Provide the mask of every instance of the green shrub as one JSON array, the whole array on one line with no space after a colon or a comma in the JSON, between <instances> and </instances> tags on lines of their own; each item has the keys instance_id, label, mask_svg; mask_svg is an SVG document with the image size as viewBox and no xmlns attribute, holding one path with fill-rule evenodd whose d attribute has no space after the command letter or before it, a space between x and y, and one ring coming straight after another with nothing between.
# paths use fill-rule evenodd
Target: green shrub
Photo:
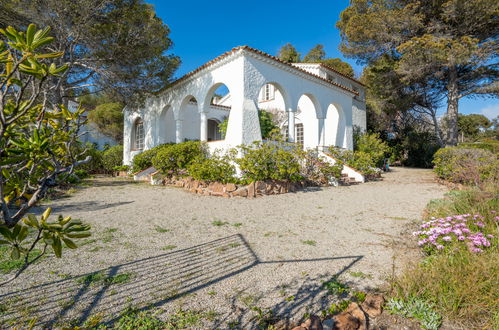
<instances>
[{"instance_id":1,"label":"green shrub","mask_svg":"<svg viewBox=\"0 0 499 330\"><path fill-rule=\"evenodd\" d=\"M238 181L236 177L236 168L230 156L231 155L221 156L215 154L207 158L201 157L194 160L188 168L188 172L194 179L204 181L228 183L235 183Z\"/></svg>"},{"instance_id":2,"label":"green shrub","mask_svg":"<svg viewBox=\"0 0 499 330\"><path fill-rule=\"evenodd\" d=\"M337 181L341 176L343 165L339 164L332 165L319 157L315 151L309 151L304 154L304 159L301 172L302 176L315 183L319 185L328 185L335 181Z\"/></svg>"},{"instance_id":3,"label":"green shrub","mask_svg":"<svg viewBox=\"0 0 499 330\"><path fill-rule=\"evenodd\" d=\"M466 149L475 148L487 150L495 154L499 154L499 141L495 140L488 139L486 140L470 143L462 143L457 146L460 148L468 148Z\"/></svg>"},{"instance_id":4,"label":"green shrub","mask_svg":"<svg viewBox=\"0 0 499 330\"><path fill-rule=\"evenodd\" d=\"M235 161L240 167L242 174L242 178L249 181L259 181L272 179L277 180L298 181L302 180L300 160L301 162L303 151L296 146L283 143L268 143L256 142L251 145L241 146L240 150L243 156Z\"/></svg>"},{"instance_id":5,"label":"green shrub","mask_svg":"<svg viewBox=\"0 0 499 330\"><path fill-rule=\"evenodd\" d=\"M204 143L197 141L189 141L181 143L169 145L169 146L161 149L152 159L153 166L164 173L170 175L180 175L184 171L197 159L206 157L206 149Z\"/></svg>"},{"instance_id":6,"label":"green shrub","mask_svg":"<svg viewBox=\"0 0 499 330\"><path fill-rule=\"evenodd\" d=\"M150 149L146 150L139 154L134 157L132 163L132 168L133 172L136 172L144 170L152 166L153 166L152 161L152 160L160 150L167 148L173 144L169 143L167 144L162 144Z\"/></svg>"},{"instance_id":7,"label":"green shrub","mask_svg":"<svg viewBox=\"0 0 499 330\"><path fill-rule=\"evenodd\" d=\"M272 113L264 110L259 110L258 113L262 139L268 139L281 132L274 120ZM226 117L218 126L224 140L226 135L228 124L228 117Z\"/></svg>"},{"instance_id":8,"label":"green shrub","mask_svg":"<svg viewBox=\"0 0 499 330\"><path fill-rule=\"evenodd\" d=\"M444 199L431 201L427 207L425 219L429 220L433 217L442 218L462 214L470 214L470 223L474 215L483 215L479 218L483 225L484 233L493 232L492 238L488 235L491 245L479 253L475 253L465 248L452 247L426 257L419 261L410 262L405 270L397 275L392 283L394 298L407 300L413 297L418 297L426 302L434 304L434 309L451 320L462 324L463 328L474 329L492 329L497 322L499 306L499 287L497 281L499 250L499 245L497 223L497 212L499 208L498 189L497 184L488 184L482 189L475 188L462 191L450 191ZM454 244L463 244L461 241Z\"/></svg>"},{"instance_id":9,"label":"green shrub","mask_svg":"<svg viewBox=\"0 0 499 330\"><path fill-rule=\"evenodd\" d=\"M451 182L472 185L470 184L480 185L488 181L496 182L499 178L499 162L496 156L491 151L480 149L468 149L457 147L447 147L439 150L434 157L434 170L439 177L443 179Z\"/></svg>"},{"instance_id":10,"label":"green shrub","mask_svg":"<svg viewBox=\"0 0 499 330\"><path fill-rule=\"evenodd\" d=\"M119 145L118 145L111 147L103 152L102 159L104 169L108 172L112 172L116 166L121 166L123 162L123 146Z\"/></svg>"},{"instance_id":11,"label":"green shrub","mask_svg":"<svg viewBox=\"0 0 499 330\"><path fill-rule=\"evenodd\" d=\"M84 153L84 157L90 156L92 158L89 162L79 165L78 168L86 171L92 174L97 173L101 173L104 171L103 160L102 161L103 152L97 149L96 145L88 143L83 146L78 147L75 152L82 152L84 148L86 149Z\"/></svg>"},{"instance_id":12,"label":"green shrub","mask_svg":"<svg viewBox=\"0 0 499 330\"><path fill-rule=\"evenodd\" d=\"M361 172L368 179L379 175L379 169L377 169L376 164L374 160L370 154L363 151L353 151L330 147L328 152L341 163L353 168Z\"/></svg>"},{"instance_id":13,"label":"green shrub","mask_svg":"<svg viewBox=\"0 0 499 330\"><path fill-rule=\"evenodd\" d=\"M365 153L369 155L373 163L378 167L382 166L386 155L390 149L386 143L381 140L379 134L370 133L366 133L360 135L357 139L356 147L356 151ZM363 154L361 158L366 158Z\"/></svg>"}]
</instances>

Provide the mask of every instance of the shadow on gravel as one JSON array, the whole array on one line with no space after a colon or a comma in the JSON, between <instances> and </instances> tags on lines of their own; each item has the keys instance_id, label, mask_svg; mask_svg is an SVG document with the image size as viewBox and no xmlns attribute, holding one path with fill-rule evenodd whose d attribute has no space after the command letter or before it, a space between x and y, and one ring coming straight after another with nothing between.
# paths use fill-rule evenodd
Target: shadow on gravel
<instances>
[{"instance_id":1,"label":"shadow on gravel","mask_svg":"<svg viewBox=\"0 0 499 330\"><path fill-rule=\"evenodd\" d=\"M242 235L238 234L188 248L106 268L99 271L46 283L0 296L3 309L0 315L0 323L5 325L12 321L36 319L37 326L48 327L54 326L62 319L71 320L71 325L82 325L92 314L99 313L107 316L112 313L115 317L130 305L144 309L157 307L245 271L260 264L314 262L346 259L351 260L335 277L346 271L362 258L362 256L349 256L326 258L270 261L260 261ZM285 301L273 307L274 314L291 313L298 307L311 302L321 289L316 280L309 279L310 284L303 284L292 301ZM218 320L220 325L225 320Z\"/></svg>"}]
</instances>

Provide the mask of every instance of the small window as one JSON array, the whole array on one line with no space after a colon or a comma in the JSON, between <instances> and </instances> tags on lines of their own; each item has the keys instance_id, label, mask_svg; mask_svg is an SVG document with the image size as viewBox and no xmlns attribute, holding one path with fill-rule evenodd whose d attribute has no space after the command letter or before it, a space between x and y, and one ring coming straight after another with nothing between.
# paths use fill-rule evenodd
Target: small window
<instances>
[{"instance_id":1,"label":"small window","mask_svg":"<svg viewBox=\"0 0 499 330\"><path fill-rule=\"evenodd\" d=\"M140 120L137 120L135 124L134 135L134 149L137 150L142 150L144 147L144 130L143 121L139 119Z\"/></svg>"},{"instance_id":2,"label":"small window","mask_svg":"<svg viewBox=\"0 0 499 330\"><path fill-rule=\"evenodd\" d=\"M274 88L271 84L267 84L265 85L264 85L262 93L262 101L269 101L274 99L275 93Z\"/></svg>"}]
</instances>

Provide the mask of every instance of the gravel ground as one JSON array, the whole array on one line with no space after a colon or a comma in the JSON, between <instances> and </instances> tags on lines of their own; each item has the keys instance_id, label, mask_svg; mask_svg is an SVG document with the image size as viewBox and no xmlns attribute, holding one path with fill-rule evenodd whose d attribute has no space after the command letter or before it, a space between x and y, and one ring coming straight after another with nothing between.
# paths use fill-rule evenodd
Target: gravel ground
<instances>
[{"instance_id":1,"label":"gravel ground","mask_svg":"<svg viewBox=\"0 0 499 330\"><path fill-rule=\"evenodd\" d=\"M41 325L58 327L64 324L80 324L89 319L115 317L128 306L153 307L160 310L159 318L165 318L177 311L197 311L203 320L196 327L207 328L236 326L246 328L253 327L259 321L258 314L270 310L280 317L300 318L305 312L315 312L326 308L338 297L328 294L321 284L335 277L357 290L375 289L384 285L388 276L406 259L415 255L414 241L407 242L411 223L417 221L429 200L442 197L446 189L435 182L430 170L395 168L383 180L346 187L333 187L251 199L198 196L177 188L151 186L119 179L103 178L94 179L68 197L47 203L58 214L70 215L92 225L93 237L82 241L78 250L65 250L61 260L50 256L34 266L9 286L0 288L0 303L4 306L0 318L4 325L35 318ZM98 276L88 276L99 270Z\"/></svg>"}]
</instances>

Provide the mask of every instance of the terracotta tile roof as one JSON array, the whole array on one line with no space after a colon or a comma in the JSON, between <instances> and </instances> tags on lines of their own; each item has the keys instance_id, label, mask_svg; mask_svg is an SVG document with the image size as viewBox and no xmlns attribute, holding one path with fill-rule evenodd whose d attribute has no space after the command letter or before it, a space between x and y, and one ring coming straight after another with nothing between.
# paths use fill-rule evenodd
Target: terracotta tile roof
<instances>
[{"instance_id":1,"label":"terracotta tile roof","mask_svg":"<svg viewBox=\"0 0 499 330\"><path fill-rule=\"evenodd\" d=\"M331 81L312 73L293 65L290 63L283 61L276 57L251 47L244 45L246 46L242 46L236 47L229 51L224 53L221 55L190 72L166 86L154 94L158 94L172 87L185 80L206 68L230 55L235 53L241 50L245 50L268 58L285 65L295 70L321 80L333 86L338 87L359 96L359 93L356 91L340 84Z\"/></svg>"},{"instance_id":2,"label":"terracotta tile roof","mask_svg":"<svg viewBox=\"0 0 499 330\"><path fill-rule=\"evenodd\" d=\"M318 63L320 66L330 70L350 80L355 82L360 85L365 87L366 85L364 84L360 81L347 75L346 75L335 69L334 68L322 63Z\"/></svg>"}]
</instances>

